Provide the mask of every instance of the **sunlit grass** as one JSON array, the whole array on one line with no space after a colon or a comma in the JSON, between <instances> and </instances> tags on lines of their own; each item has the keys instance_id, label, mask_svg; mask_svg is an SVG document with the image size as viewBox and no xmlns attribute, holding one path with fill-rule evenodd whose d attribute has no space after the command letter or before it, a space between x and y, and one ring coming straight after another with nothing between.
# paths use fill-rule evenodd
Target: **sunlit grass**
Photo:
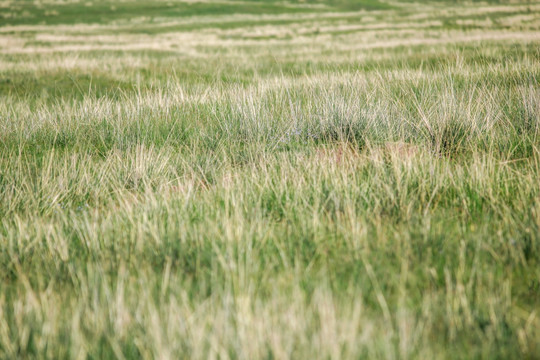
<instances>
[{"instance_id":1,"label":"sunlit grass","mask_svg":"<svg viewBox=\"0 0 540 360\"><path fill-rule=\"evenodd\" d=\"M540 351L540 284L539 247L540 219L540 45L535 35L539 27L537 4L413 4L309 1L292 3L270 2L259 5L275 11L221 12L220 7L249 7L248 2L198 3L211 13L195 11L190 18L174 12L160 15L167 3L156 2L151 13L131 2L117 4L142 16L138 23L130 23L127 9L122 18L95 9L88 19L100 18L99 24L67 17L72 10L86 13L81 4L58 2L58 21L13 21L0 25L0 36L9 46L0 48L0 358L246 358L535 358ZM113 6L112 2L96 2L95 6Z\"/></svg>"}]
</instances>

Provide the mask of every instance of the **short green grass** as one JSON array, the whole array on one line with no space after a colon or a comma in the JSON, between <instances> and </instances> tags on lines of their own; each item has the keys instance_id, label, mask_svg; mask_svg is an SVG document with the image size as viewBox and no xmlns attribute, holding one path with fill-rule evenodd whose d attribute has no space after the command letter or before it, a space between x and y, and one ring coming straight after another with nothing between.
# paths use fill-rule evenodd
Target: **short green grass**
<instances>
[{"instance_id":1,"label":"short green grass","mask_svg":"<svg viewBox=\"0 0 540 360\"><path fill-rule=\"evenodd\" d=\"M540 340L540 8L535 2L278 1L51 1L0 1L0 341L0 358L101 359L228 359L324 359L539 358Z\"/></svg>"}]
</instances>

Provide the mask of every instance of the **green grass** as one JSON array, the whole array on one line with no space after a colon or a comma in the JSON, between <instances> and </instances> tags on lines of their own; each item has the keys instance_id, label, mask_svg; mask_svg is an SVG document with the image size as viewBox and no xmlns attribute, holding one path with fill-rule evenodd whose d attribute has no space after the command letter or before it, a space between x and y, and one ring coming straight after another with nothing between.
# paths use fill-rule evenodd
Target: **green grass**
<instances>
[{"instance_id":1,"label":"green grass","mask_svg":"<svg viewBox=\"0 0 540 360\"><path fill-rule=\"evenodd\" d=\"M382 1L275 1L173 2L95 1L90 8L75 2L14 2L1 4L0 37L0 110L0 358L169 359L385 358L390 359L537 358L540 351L540 44L538 37L540 7L535 3L388 2Z\"/></svg>"},{"instance_id":2,"label":"green grass","mask_svg":"<svg viewBox=\"0 0 540 360\"><path fill-rule=\"evenodd\" d=\"M134 18L158 19L167 18L218 15L251 14L278 14L283 13L329 11L349 11L390 9L391 5L375 0L365 0L299 1L286 2L263 0L204 2L185 2L180 0L166 1L162 0L154 1L115 1L105 0L82 3L70 1L64 3L60 2L46 5L26 0L9 2L8 6L1 11L0 15L8 25L29 24L46 24L50 25L88 23L104 23L116 21L128 21ZM319 7L306 7L301 4L320 5Z\"/></svg>"}]
</instances>

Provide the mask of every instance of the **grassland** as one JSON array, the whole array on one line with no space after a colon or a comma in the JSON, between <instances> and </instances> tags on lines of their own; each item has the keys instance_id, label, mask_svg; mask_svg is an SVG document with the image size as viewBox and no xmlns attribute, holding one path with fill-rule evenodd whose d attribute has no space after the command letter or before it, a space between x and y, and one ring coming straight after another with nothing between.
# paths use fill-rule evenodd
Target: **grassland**
<instances>
[{"instance_id":1,"label":"grassland","mask_svg":"<svg viewBox=\"0 0 540 360\"><path fill-rule=\"evenodd\" d=\"M380 358L387 359L538 358L540 351L540 4L533 2L400 2L384 0L348 1L0 1L0 358L147 359L339 359Z\"/></svg>"}]
</instances>

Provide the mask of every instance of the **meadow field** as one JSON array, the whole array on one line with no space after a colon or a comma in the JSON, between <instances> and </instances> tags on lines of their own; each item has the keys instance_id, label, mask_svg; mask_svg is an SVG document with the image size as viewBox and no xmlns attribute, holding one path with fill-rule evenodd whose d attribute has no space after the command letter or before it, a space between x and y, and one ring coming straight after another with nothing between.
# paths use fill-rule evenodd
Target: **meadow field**
<instances>
[{"instance_id":1,"label":"meadow field","mask_svg":"<svg viewBox=\"0 0 540 360\"><path fill-rule=\"evenodd\" d=\"M0 359L540 359L540 5L537 1L255 0L35 0L0 0Z\"/></svg>"}]
</instances>

